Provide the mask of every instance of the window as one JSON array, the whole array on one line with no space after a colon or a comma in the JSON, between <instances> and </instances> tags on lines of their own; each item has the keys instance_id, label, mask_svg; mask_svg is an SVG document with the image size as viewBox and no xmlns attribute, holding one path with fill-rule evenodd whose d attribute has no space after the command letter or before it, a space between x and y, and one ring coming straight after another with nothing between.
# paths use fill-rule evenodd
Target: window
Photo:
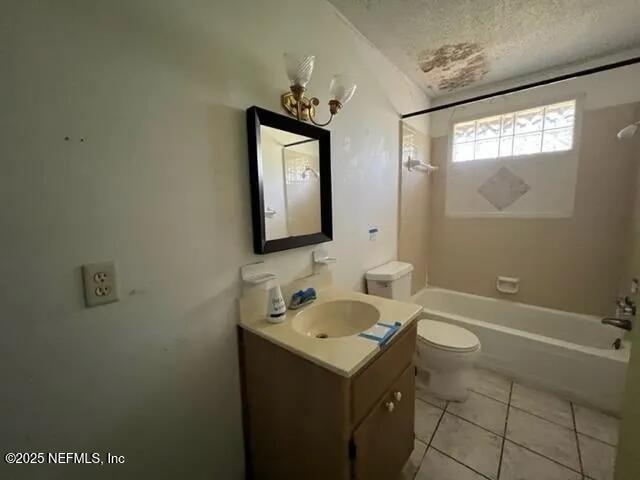
<instances>
[{"instance_id":1,"label":"window","mask_svg":"<svg viewBox=\"0 0 640 480\"><path fill-rule=\"evenodd\" d=\"M564 102L479 119L455 124L453 128L453 162L462 162L474 160L489 159L571 150L573 146L575 115L575 100Z\"/></svg>"}]
</instances>

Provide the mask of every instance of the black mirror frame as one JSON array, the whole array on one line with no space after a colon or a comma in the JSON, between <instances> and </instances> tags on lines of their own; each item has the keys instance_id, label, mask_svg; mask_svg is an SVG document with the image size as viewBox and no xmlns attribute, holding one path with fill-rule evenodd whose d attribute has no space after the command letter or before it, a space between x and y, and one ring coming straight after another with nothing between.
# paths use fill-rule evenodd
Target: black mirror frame
<instances>
[{"instance_id":1,"label":"black mirror frame","mask_svg":"<svg viewBox=\"0 0 640 480\"><path fill-rule=\"evenodd\" d=\"M326 242L333 240L331 174L330 131L295 119L254 106L247 110L247 125L249 157L254 252L258 254L266 254ZM318 140L319 144L320 195L321 207L321 231L316 233L270 240L266 240L263 188L263 175L260 143L261 139L260 130L261 125L267 126Z\"/></svg>"}]
</instances>

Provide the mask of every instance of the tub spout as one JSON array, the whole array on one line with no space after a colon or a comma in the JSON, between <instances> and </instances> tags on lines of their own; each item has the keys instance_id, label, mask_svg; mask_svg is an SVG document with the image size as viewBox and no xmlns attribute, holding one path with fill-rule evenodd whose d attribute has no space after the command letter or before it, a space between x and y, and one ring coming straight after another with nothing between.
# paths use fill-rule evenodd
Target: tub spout
<instances>
[{"instance_id":1,"label":"tub spout","mask_svg":"<svg viewBox=\"0 0 640 480\"><path fill-rule=\"evenodd\" d=\"M610 317L606 317L601 320L601 324L611 325L629 331L632 329L632 321L629 319L625 319Z\"/></svg>"}]
</instances>

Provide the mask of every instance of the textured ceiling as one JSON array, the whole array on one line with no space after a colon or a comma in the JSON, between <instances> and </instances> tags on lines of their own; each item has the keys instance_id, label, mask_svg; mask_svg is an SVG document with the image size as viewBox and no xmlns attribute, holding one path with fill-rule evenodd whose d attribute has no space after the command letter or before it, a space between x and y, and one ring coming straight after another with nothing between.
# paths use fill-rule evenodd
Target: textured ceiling
<instances>
[{"instance_id":1,"label":"textured ceiling","mask_svg":"<svg viewBox=\"0 0 640 480\"><path fill-rule=\"evenodd\" d=\"M363 0L329 0L347 19L393 62L432 97L441 95L465 88L506 80L604 56L640 46L640 0Z\"/></svg>"}]
</instances>

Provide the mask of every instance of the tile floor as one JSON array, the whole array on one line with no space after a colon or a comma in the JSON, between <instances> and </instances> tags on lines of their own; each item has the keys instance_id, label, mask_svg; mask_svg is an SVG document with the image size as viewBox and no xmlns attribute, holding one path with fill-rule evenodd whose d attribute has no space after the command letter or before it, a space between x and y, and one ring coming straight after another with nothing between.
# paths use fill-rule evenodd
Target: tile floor
<instances>
[{"instance_id":1,"label":"tile floor","mask_svg":"<svg viewBox=\"0 0 640 480\"><path fill-rule=\"evenodd\" d=\"M478 370L475 383L468 399L462 403L440 401L426 393L424 376L420 375L416 378L415 448L403 472L403 480L612 480L618 429L618 419L592 409L572 403L551 393L521 385L507 378L485 370Z\"/></svg>"}]
</instances>

